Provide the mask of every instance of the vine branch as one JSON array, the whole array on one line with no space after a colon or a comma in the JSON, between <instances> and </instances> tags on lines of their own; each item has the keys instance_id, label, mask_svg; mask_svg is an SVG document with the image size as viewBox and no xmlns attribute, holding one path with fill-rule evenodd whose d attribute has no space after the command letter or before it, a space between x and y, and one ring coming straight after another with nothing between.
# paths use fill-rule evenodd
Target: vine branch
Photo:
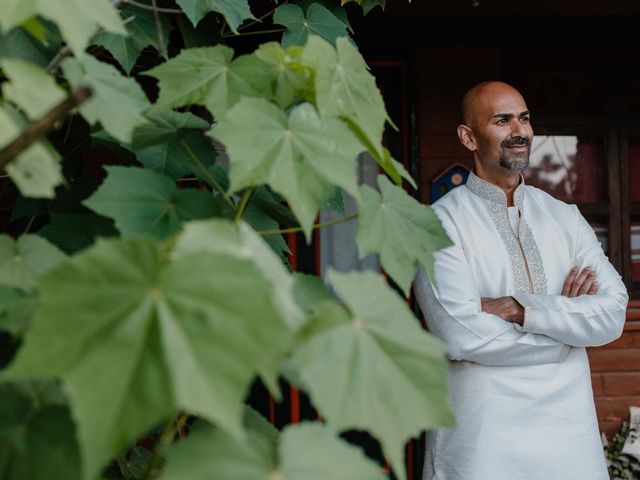
<instances>
[{"instance_id":1,"label":"vine branch","mask_svg":"<svg viewBox=\"0 0 640 480\"><path fill-rule=\"evenodd\" d=\"M162 7L157 7L156 5L147 5L134 0L124 0L124 2L140 8L160 13L183 14L185 13L179 9L166 8ZM155 0L154 3L155 4Z\"/></svg>"},{"instance_id":2,"label":"vine branch","mask_svg":"<svg viewBox=\"0 0 640 480\"><path fill-rule=\"evenodd\" d=\"M87 87L81 87L72 92L68 97L57 105L43 117L31 123L23 129L19 136L8 145L0 150L0 170L2 170L14 159L23 152L40 137L45 135L54 127L55 123L65 118L70 112L89 99L93 93L91 89Z\"/></svg>"},{"instance_id":3,"label":"vine branch","mask_svg":"<svg viewBox=\"0 0 640 480\"><path fill-rule=\"evenodd\" d=\"M184 140L181 140L181 144L185 150L192 159L196 164L206 178L214 189L218 191L218 193L222 195L223 199L232 210L235 210L236 207L232 200L226 194L225 190L211 173L202 163L197 157L193 151Z\"/></svg>"},{"instance_id":4,"label":"vine branch","mask_svg":"<svg viewBox=\"0 0 640 480\"><path fill-rule=\"evenodd\" d=\"M157 0L151 0L152 2L153 11L156 29L158 42L158 50L161 56L167 58L164 49L164 35L157 5Z\"/></svg>"},{"instance_id":5,"label":"vine branch","mask_svg":"<svg viewBox=\"0 0 640 480\"><path fill-rule=\"evenodd\" d=\"M244 212L252 194L254 190L253 188L248 188L244 190L244 191L236 209L234 217L234 221L237 222L241 219Z\"/></svg>"},{"instance_id":6,"label":"vine branch","mask_svg":"<svg viewBox=\"0 0 640 480\"><path fill-rule=\"evenodd\" d=\"M326 227L338 224L347 222L358 218L358 213L350 216L319 223L313 225L312 230L320 229ZM294 233L303 231L302 227L292 227L292 228L272 230L268 230L258 231L259 234L263 236L269 236L273 235L280 234Z\"/></svg>"}]
</instances>

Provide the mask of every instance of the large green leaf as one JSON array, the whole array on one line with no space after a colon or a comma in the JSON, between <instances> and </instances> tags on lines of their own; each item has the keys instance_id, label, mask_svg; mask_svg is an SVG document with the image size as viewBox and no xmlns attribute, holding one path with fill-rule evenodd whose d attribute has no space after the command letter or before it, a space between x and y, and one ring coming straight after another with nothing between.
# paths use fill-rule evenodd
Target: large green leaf
<instances>
[{"instance_id":1,"label":"large green leaf","mask_svg":"<svg viewBox=\"0 0 640 480\"><path fill-rule=\"evenodd\" d=\"M368 186L361 186L361 199L358 232L356 237L360 258L372 253L379 253L382 266L407 295L418 267L422 266L431 275L433 271L434 261L433 253L452 244L431 206L423 205L407 194L403 189L392 184L386 177L381 175L377 178L380 193Z\"/></svg>"},{"instance_id":2,"label":"large green leaf","mask_svg":"<svg viewBox=\"0 0 640 480\"><path fill-rule=\"evenodd\" d=\"M5 378L13 379L51 375L63 378L77 423L85 479L93 479L103 465L151 428L179 410L198 415L235 434L240 435L243 400L256 373L277 362L291 342L290 310L282 307L286 294L256 261L257 251L239 246L221 253L192 247L207 244L209 238L199 238L193 235L172 261L166 245L150 239L101 240L40 280L41 306L15 360L4 373ZM237 236L226 240L227 244L237 243ZM278 261L263 243L261 248ZM296 307L291 297L287 302Z\"/></svg>"},{"instance_id":3,"label":"large green leaf","mask_svg":"<svg viewBox=\"0 0 640 480\"><path fill-rule=\"evenodd\" d=\"M59 50L59 46L49 38L47 44L43 45L30 34L23 28L16 28L0 35L0 58L18 59L35 64L41 67L46 67L51 58L55 55L55 52Z\"/></svg>"},{"instance_id":4,"label":"large green leaf","mask_svg":"<svg viewBox=\"0 0 640 480\"><path fill-rule=\"evenodd\" d=\"M4 59L0 63L3 73L10 81L2 84L2 94L6 100L13 102L23 110L31 120L37 119L45 114L54 106L66 98L65 92L56 83L53 77L49 75L42 69L33 64L13 59Z\"/></svg>"},{"instance_id":5,"label":"large green leaf","mask_svg":"<svg viewBox=\"0 0 640 480\"><path fill-rule=\"evenodd\" d=\"M23 383L0 384L0 477L4 480L48 480L55 478L75 480L80 478L79 452L74 433L74 425L67 407L51 399L47 389L51 388L46 383L22 382Z\"/></svg>"},{"instance_id":6,"label":"large green leaf","mask_svg":"<svg viewBox=\"0 0 640 480\"><path fill-rule=\"evenodd\" d=\"M93 89L95 96L80 106L80 111L90 124L98 122L114 137L127 144L131 141L134 129L147 121L141 113L149 107L149 103L142 89L134 79L125 77L113 66L99 61L90 55L82 55L79 60L72 58L66 59L62 64L62 68L66 77L74 88L87 85Z\"/></svg>"},{"instance_id":7,"label":"large green leaf","mask_svg":"<svg viewBox=\"0 0 640 480\"><path fill-rule=\"evenodd\" d=\"M294 296L298 305L306 312L310 313L317 309L324 302L333 300L333 298L324 286L322 279L317 276L296 272L294 275Z\"/></svg>"},{"instance_id":8,"label":"large green leaf","mask_svg":"<svg viewBox=\"0 0 640 480\"><path fill-rule=\"evenodd\" d=\"M385 476L380 468L366 458L359 449L338 438L331 430L320 424L307 423L287 427L281 435L267 433L256 428L249 428L245 440L238 440L221 431L205 425L198 425L186 440L173 447L168 455L167 466L161 480L199 480L210 479L243 480L383 480Z\"/></svg>"},{"instance_id":9,"label":"large green leaf","mask_svg":"<svg viewBox=\"0 0 640 480\"><path fill-rule=\"evenodd\" d=\"M32 290L0 286L0 331L6 331L17 336L21 336L26 329L38 306L38 298L36 293Z\"/></svg>"},{"instance_id":10,"label":"large green leaf","mask_svg":"<svg viewBox=\"0 0 640 480\"><path fill-rule=\"evenodd\" d=\"M273 93L273 98L280 107L285 108L289 106L297 96L305 98L310 96L309 90L312 90L311 80L312 76L310 70L302 66L300 62L300 57L303 51L302 47L294 46L290 47L284 50L280 44L275 42L261 44L254 54L266 63L269 67L271 75L271 82Z\"/></svg>"},{"instance_id":11,"label":"large green leaf","mask_svg":"<svg viewBox=\"0 0 640 480\"><path fill-rule=\"evenodd\" d=\"M230 156L231 168L230 175L231 183L230 190L234 192L245 187L266 184L285 197L301 225L308 240L319 207L330 198L336 184L358 199L356 171L356 155L361 148L357 141L340 120L331 118L323 119L318 116L313 106L307 103L294 107L288 116L278 107L264 99L243 98L218 124L210 133L225 145Z\"/></svg>"},{"instance_id":12,"label":"large green leaf","mask_svg":"<svg viewBox=\"0 0 640 480\"><path fill-rule=\"evenodd\" d=\"M207 13L212 11L222 14L232 31L238 33L238 28L246 19L254 19L249 6L248 0L176 0L195 27L199 22Z\"/></svg>"},{"instance_id":13,"label":"large green leaf","mask_svg":"<svg viewBox=\"0 0 640 480\"><path fill-rule=\"evenodd\" d=\"M157 50L166 52L169 41L170 24L166 15L160 15L159 19L163 42L160 49L158 45L157 25L152 11L131 5L126 5L120 12L122 17L129 20L126 24L127 36L120 35L109 32L102 31L95 35L91 43L100 45L107 49L121 65L127 73L130 73L143 49L149 46L154 46Z\"/></svg>"},{"instance_id":14,"label":"large green leaf","mask_svg":"<svg viewBox=\"0 0 640 480\"><path fill-rule=\"evenodd\" d=\"M38 234L57 246L65 252L70 254L83 249L93 244L97 237L109 237L116 236L118 232L115 227L112 220L92 213L84 213L78 214L68 213L54 213L50 213L51 223L39 230Z\"/></svg>"},{"instance_id":15,"label":"large green leaf","mask_svg":"<svg viewBox=\"0 0 640 480\"><path fill-rule=\"evenodd\" d=\"M59 156L46 142L36 142L31 145L7 165L5 169L24 197L51 198L55 197L55 187L61 183L63 178L60 169ZM0 106L0 148L3 148L17 138L26 123L18 113L9 108Z\"/></svg>"},{"instance_id":16,"label":"large green leaf","mask_svg":"<svg viewBox=\"0 0 640 480\"><path fill-rule=\"evenodd\" d=\"M347 26L325 7L318 3L312 3L305 12L300 6L293 4L285 4L280 6L275 10L273 18L274 23L286 26L287 28L282 37L282 44L285 48L294 45L305 45L310 34L318 35L334 44L338 37L347 37Z\"/></svg>"},{"instance_id":17,"label":"large green leaf","mask_svg":"<svg viewBox=\"0 0 640 480\"><path fill-rule=\"evenodd\" d=\"M114 219L116 227L123 235L140 234L149 234L159 238L166 238L179 230L183 222L193 219L201 219L218 215L220 211L219 201L210 193L202 190L186 189L178 189L172 179L164 175L140 168L115 166L106 168L108 176L99 188L84 204L99 214Z\"/></svg>"},{"instance_id":18,"label":"large green leaf","mask_svg":"<svg viewBox=\"0 0 640 480\"><path fill-rule=\"evenodd\" d=\"M301 61L315 71L315 84L317 105L322 117L339 116L345 117L362 142L379 162L385 157L381 144L385 121L387 116L383 100L374 78L370 73L364 60L356 48L345 37L336 39L336 50L329 42L315 35L309 37Z\"/></svg>"},{"instance_id":19,"label":"large green leaf","mask_svg":"<svg viewBox=\"0 0 640 480\"><path fill-rule=\"evenodd\" d=\"M150 111L145 115L149 122L136 128L130 148L135 154L138 161L142 163L148 169L166 174L176 179L188 173L196 173L200 175L205 170L212 165L217 153L211 141L200 131L209 128L209 124L205 121L188 112L184 113L169 111L158 112Z\"/></svg>"},{"instance_id":20,"label":"large green leaf","mask_svg":"<svg viewBox=\"0 0 640 480\"><path fill-rule=\"evenodd\" d=\"M0 237L0 286L23 288L30 288L34 286L38 278L46 272L59 265L66 260L66 255L45 239L36 235L23 235L16 240L3 233Z\"/></svg>"},{"instance_id":21,"label":"large green leaf","mask_svg":"<svg viewBox=\"0 0 640 480\"><path fill-rule=\"evenodd\" d=\"M60 29L65 39L76 54L80 54L88 44L89 40L99 27L107 31L124 35L128 34L110 0L5 0L6 5L3 5L3 11L0 17L0 25L5 31L19 25L34 15L40 15L55 22Z\"/></svg>"},{"instance_id":22,"label":"large green leaf","mask_svg":"<svg viewBox=\"0 0 640 480\"><path fill-rule=\"evenodd\" d=\"M385 284L383 277L372 272L341 274L331 271L328 276L330 283L346 305L347 309L332 302L322 304L312 317L299 346L295 349L291 362L294 371L328 423L338 430L361 429L369 431L378 439L398 478L404 479L403 450L406 440L433 426L452 425L453 417L447 402L446 381L448 367L443 344L423 331L403 300Z\"/></svg>"},{"instance_id":23,"label":"large green leaf","mask_svg":"<svg viewBox=\"0 0 640 480\"><path fill-rule=\"evenodd\" d=\"M155 105L156 110L195 104L206 106L217 117L223 116L225 112L243 96L269 96L271 92L269 67L254 55L244 55L233 60L233 50L223 45L211 47L186 49L170 60L146 72L149 75L158 79L160 91L159 97ZM189 75L183 74L189 71Z\"/></svg>"}]
</instances>

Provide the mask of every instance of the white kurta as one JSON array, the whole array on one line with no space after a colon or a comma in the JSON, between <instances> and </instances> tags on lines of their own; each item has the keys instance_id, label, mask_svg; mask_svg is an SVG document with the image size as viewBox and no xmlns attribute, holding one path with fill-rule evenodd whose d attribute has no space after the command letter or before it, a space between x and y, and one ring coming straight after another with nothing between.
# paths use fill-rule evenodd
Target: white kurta
<instances>
[{"instance_id":1,"label":"white kurta","mask_svg":"<svg viewBox=\"0 0 640 480\"><path fill-rule=\"evenodd\" d=\"M423 480L608 480L593 400L588 359L584 347L605 344L620 336L624 325L628 295L619 275L606 258L592 229L574 205L565 204L536 188L521 184L514 193L515 210L508 211L504 191L471 173L466 186L454 189L433 205L454 245L435 254L435 288L423 272L418 273L414 287L430 331L446 343L451 364L449 380L450 398L457 420L456 428L434 430L428 434ZM595 269L600 287L597 294L569 298L561 295L563 282L573 265ZM497 316L481 312L481 296L494 298L511 295L526 308L524 326L507 322Z\"/></svg>"}]
</instances>

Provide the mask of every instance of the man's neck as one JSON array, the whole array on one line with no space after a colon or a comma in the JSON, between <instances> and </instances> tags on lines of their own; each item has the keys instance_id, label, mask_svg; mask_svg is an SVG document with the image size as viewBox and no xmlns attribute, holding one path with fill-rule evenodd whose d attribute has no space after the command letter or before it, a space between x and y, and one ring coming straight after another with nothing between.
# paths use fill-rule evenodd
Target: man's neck
<instances>
[{"instance_id":1,"label":"man's neck","mask_svg":"<svg viewBox=\"0 0 640 480\"><path fill-rule=\"evenodd\" d=\"M500 167L489 169L485 167L478 162L475 163L474 173L480 178L488 182L497 186L503 190L507 198L507 206L509 207L514 205L514 193L521 181L521 177L519 173Z\"/></svg>"}]
</instances>

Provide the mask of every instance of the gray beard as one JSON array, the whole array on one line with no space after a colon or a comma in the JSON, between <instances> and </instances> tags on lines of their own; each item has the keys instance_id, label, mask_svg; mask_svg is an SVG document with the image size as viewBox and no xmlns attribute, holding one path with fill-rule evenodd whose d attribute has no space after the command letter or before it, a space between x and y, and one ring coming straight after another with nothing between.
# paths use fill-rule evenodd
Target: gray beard
<instances>
[{"instance_id":1,"label":"gray beard","mask_svg":"<svg viewBox=\"0 0 640 480\"><path fill-rule=\"evenodd\" d=\"M500 166L504 168L515 172L520 173L527 169L529 162L529 149L524 155L511 157L506 155L508 154L503 150L500 157Z\"/></svg>"}]
</instances>

